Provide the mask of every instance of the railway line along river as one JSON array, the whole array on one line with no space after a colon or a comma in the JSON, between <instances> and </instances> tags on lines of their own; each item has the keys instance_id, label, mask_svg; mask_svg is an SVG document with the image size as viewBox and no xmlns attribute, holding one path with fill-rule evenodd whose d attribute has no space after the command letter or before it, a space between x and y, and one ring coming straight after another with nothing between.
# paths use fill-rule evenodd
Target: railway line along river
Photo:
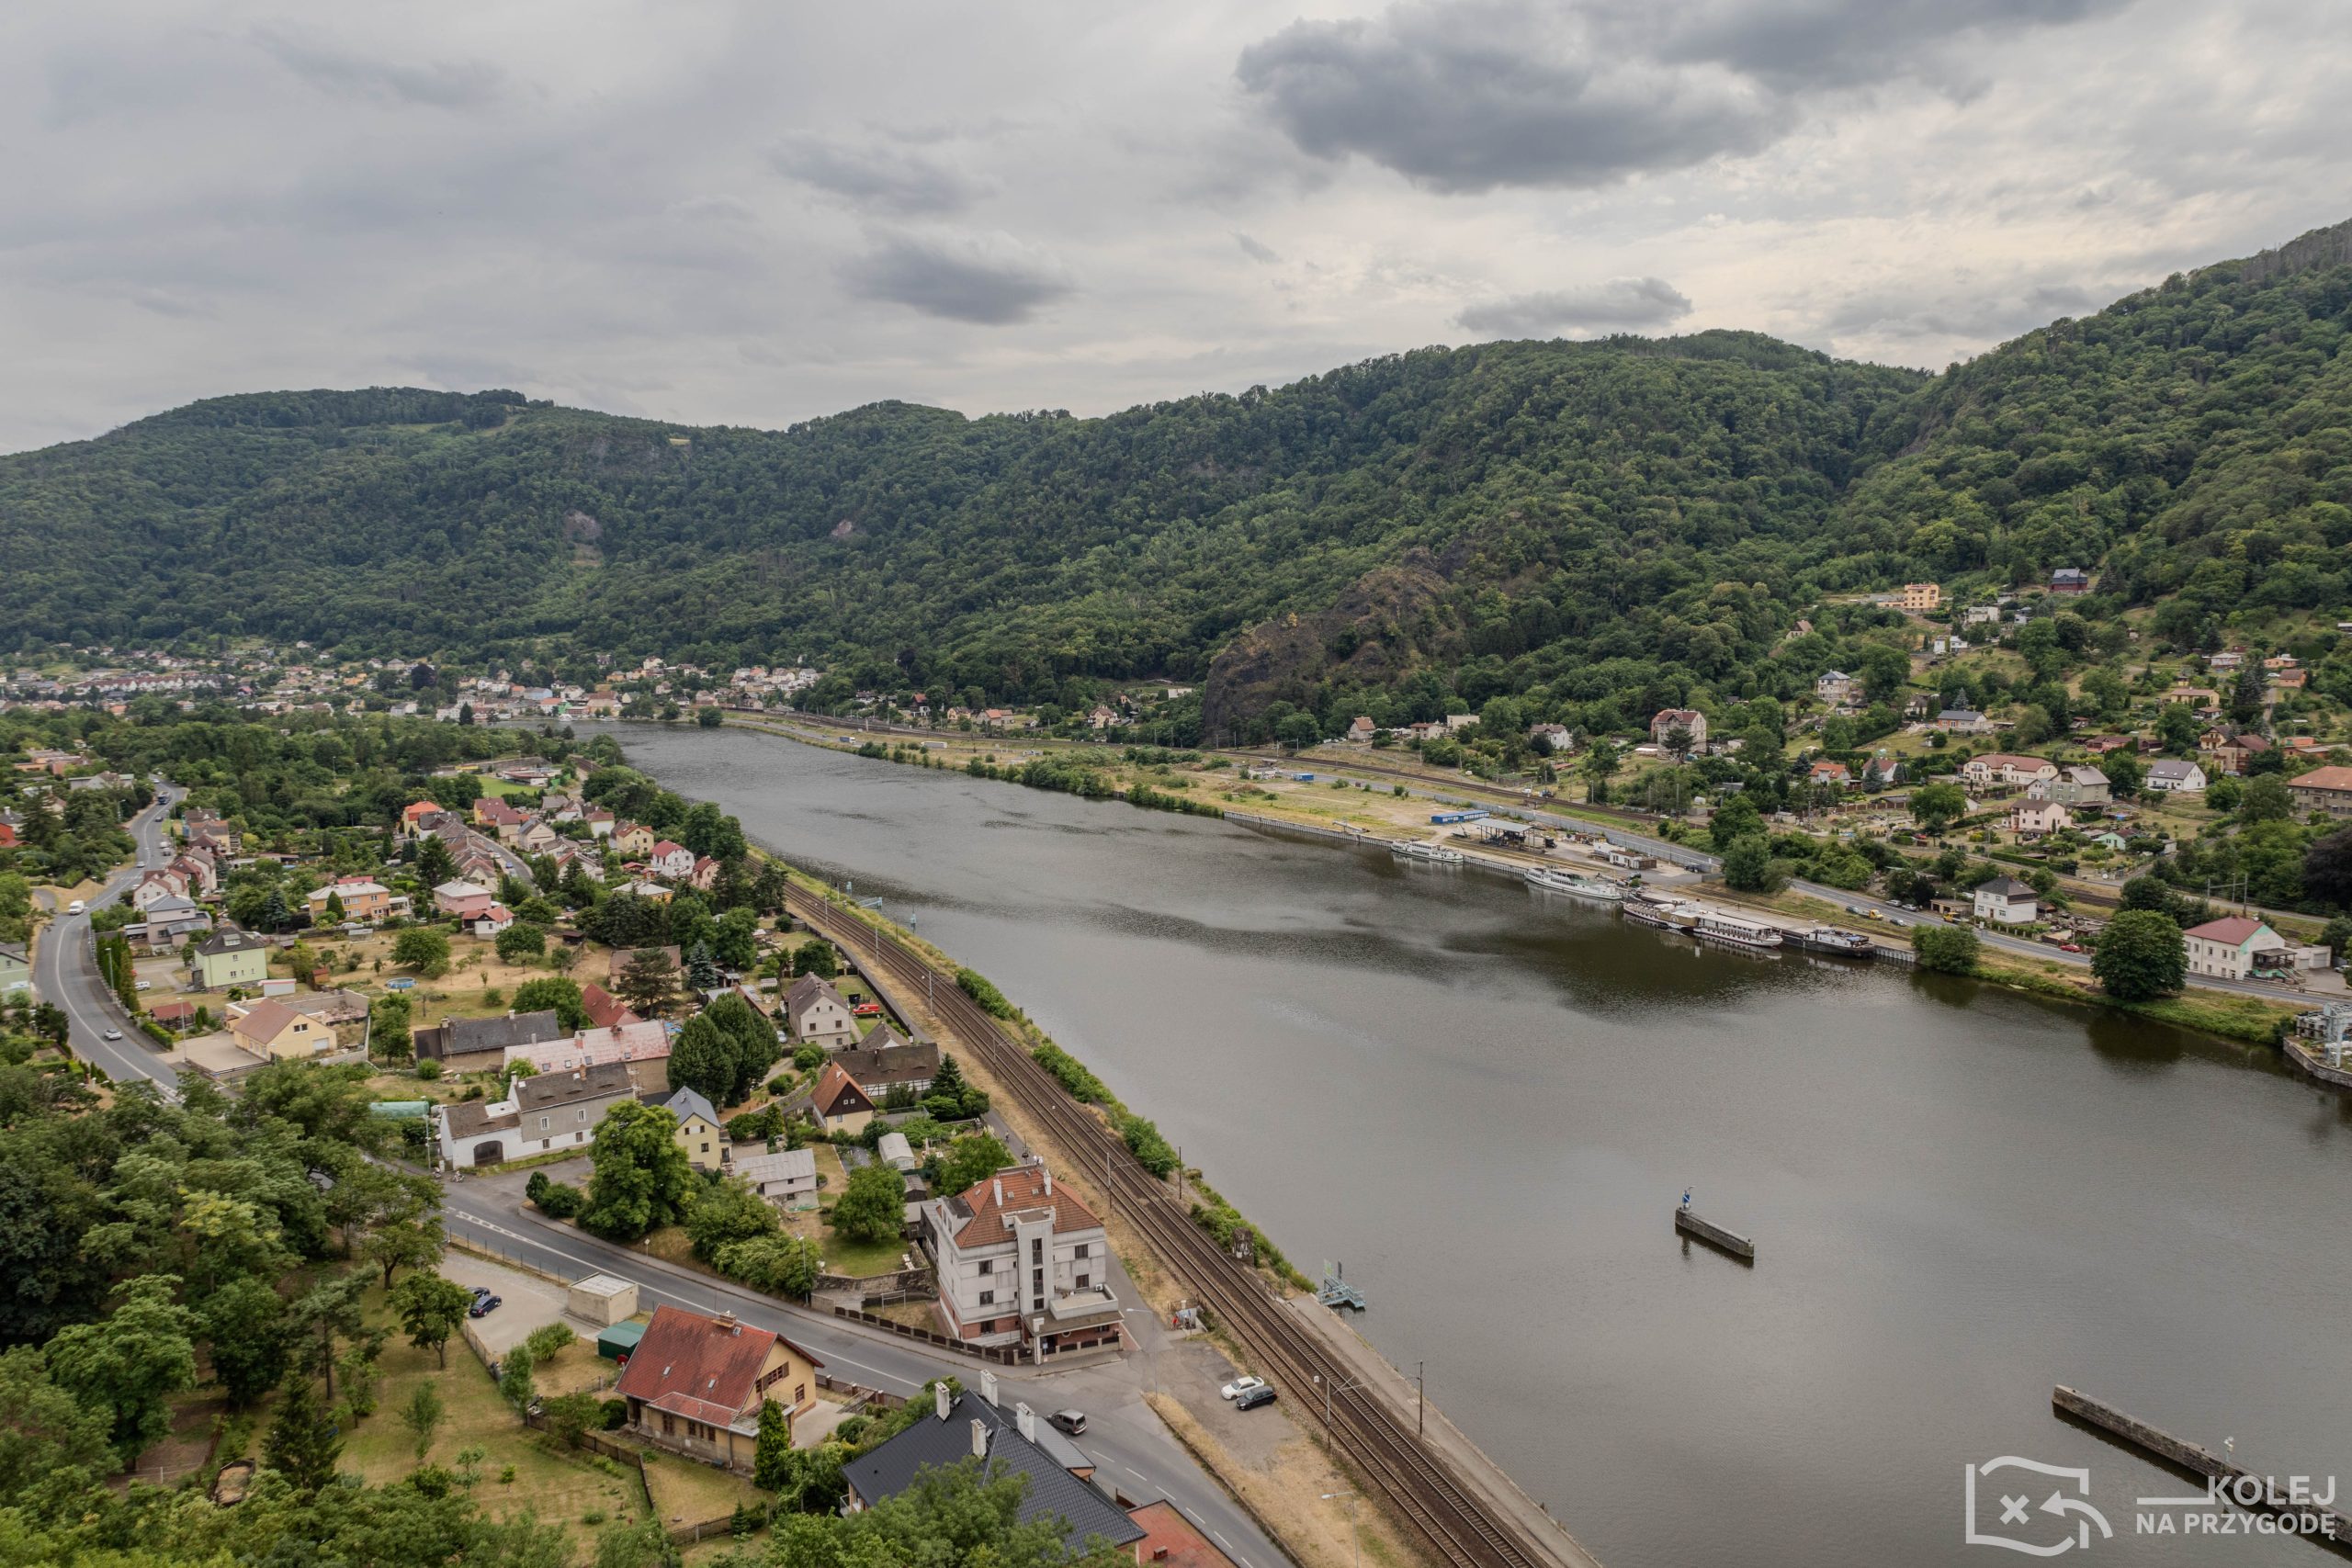
<instances>
[{"instance_id":1,"label":"railway line along river","mask_svg":"<svg viewBox=\"0 0 2352 1568\"><path fill-rule=\"evenodd\" d=\"M2312 1561L2311 1544L2276 1536L2139 1533L2139 1499L2196 1489L2050 1414L2052 1384L2070 1384L2279 1479L2352 1472L2344 1393L2345 1310L2352 1301L2352 1116L2339 1098L2288 1077L2259 1051L1956 981L1823 959L1720 952L1490 875L831 752L755 733L616 726L632 761L689 797L713 799L797 864L843 882L994 981L1161 1130L1303 1267L1336 1258L1372 1302L1361 1329L1396 1362L1426 1361L1430 1396L1612 1568L1723 1563L1848 1568L2004 1561L1963 1539L1963 1471L2007 1455L2089 1472L2086 1491L2041 1474L1979 1484L1978 1524L2038 1545L2075 1533L2081 1498L2114 1528L2088 1553L2119 1562L2270 1564ZM1687 1186L1706 1216L1757 1240L1753 1269L1675 1236L1670 1214ZM2004 1494L2030 1493L2024 1519L2001 1520Z\"/></svg>"}]
</instances>

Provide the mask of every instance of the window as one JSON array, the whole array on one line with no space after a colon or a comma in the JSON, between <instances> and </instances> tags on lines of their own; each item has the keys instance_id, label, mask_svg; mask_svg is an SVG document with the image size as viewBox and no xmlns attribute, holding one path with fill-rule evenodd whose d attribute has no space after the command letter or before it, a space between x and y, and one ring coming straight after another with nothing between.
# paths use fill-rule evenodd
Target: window
<instances>
[{"instance_id":1,"label":"window","mask_svg":"<svg viewBox=\"0 0 2352 1568\"><path fill-rule=\"evenodd\" d=\"M1090 1244L1078 1244L1074 1248L1073 1255L1075 1258L1082 1260L1090 1257Z\"/></svg>"},{"instance_id":2,"label":"window","mask_svg":"<svg viewBox=\"0 0 2352 1568\"><path fill-rule=\"evenodd\" d=\"M544 1132L549 1128L549 1117L542 1115L538 1119L539 1129Z\"/></svg>"},{"instance_id":3,"label":"window","mask_svg":"<svg viewBox=\"0 0 2352 1568\"><path fill-rule=\"evenodd\" d=\"M794 1403L796 1406L808 1401L808 1386L804 1383L796 1385Z\"/></svg>"},{"instance_id":4,"label":"window","mask_svg":"<svg viewBox=\"0 0 2352 1568\"><path fill-rule=\"evenodd\" d=\"M1041 1262L1043 1258L1043 1246L1042 1239L1032 1239L1032 1264Z\"/></svg>"},{"instance_id":5,"label":"window","mask_svg":"<svg viewBox=\"0 0 2352 1568\"><path fill-rule=\"evenodd\" d=\"M1045 1290L1044 1272L1042 1269L1033 1269L1033 1292L1041 1297Z\"/></svg>"},{"instance_id":6,"label":"window","mask_svg":"<svg viewBox=\"0 0 2352 1568\"><path fill-rule=\"evenodd\" d=\"M981 1260L978 1265L978 1274L984 1277L993 1275L993 1260Z\"/></svg>"},{"instance_id":7,"label":"window","mask_svg":"<svg viewBox=\"0 0 2352 1568\"><path fill-rule=\"evenodd\" d=\"M993 1305L995 1302L995 1292L992 1289L978 1292L978 1304L985 1307Z\"/></svg>"},{"instance_id":8,"label":"window","mask_svg":"<svg viewBox=\"0 0 2352 1568\"><path fill-rule=\"evenodd\" d=\"M1091 1275L1082 1273L1075 1276L1075 1288L1081 1291L1088 1289L1091 1285Z\"/></svg>"}]
</instances>

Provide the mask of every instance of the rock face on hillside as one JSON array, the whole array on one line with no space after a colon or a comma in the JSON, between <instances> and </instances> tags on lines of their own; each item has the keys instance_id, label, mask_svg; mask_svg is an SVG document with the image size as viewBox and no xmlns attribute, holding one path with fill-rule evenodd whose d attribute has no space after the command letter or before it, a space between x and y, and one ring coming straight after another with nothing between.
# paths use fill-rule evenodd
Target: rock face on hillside
<instances>
[{"instance_id":1,"label":"rock face on hillside","mask_svg":"<svg viewBox=\"0 0 2352 1568\"><path fill-rule=\"evenodd\" d=\"M1455 628L1446 600L1451 584L1445 565L1423 550L1414 550L1395 566L1377 569L1356 580L1326 612L1304 615L1295 613L1246 628L1213 660L1204 694L1204 735L1214 740L1279 699L1302 704L1318 682L1334 678L1356 680L1372 686L1385 685L1449 642Z\"/></svg>"}]
</instances>

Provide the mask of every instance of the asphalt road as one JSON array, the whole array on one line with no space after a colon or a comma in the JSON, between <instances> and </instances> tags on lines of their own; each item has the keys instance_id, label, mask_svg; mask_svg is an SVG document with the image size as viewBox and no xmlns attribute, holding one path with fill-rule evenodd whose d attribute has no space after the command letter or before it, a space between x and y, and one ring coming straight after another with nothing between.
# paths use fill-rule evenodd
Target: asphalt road
<instances>
[{"instance_id":1,"label":"asphalt road","mask_svg":"<svg viewBox=\"0 0 2352 1568\"><path fill-rule=\"evenodd\" d=\"M98 975L93 957L88 916L58 912L40 935L33 966L36 996L61 1008L69 1018L69 1046L76 1055L96 1064L116 1081L143 1077L158 1081L169 1094L176 1094L177 1076L147 1037L126 1024ZM100 907L135 885L144 868L164 863L163 820L180 793L166 786L159 789L156 802L129 824L140 849L134 863L114 873L99 893L87 901L91 908ZM111 1042L105 1037L109 1029L122 1036Z\"/></svg>"}]
</instances>

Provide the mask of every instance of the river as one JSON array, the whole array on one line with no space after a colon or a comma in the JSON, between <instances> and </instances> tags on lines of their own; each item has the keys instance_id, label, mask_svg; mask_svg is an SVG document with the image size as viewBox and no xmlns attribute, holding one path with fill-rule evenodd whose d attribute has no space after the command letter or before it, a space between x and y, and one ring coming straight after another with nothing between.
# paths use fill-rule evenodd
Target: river
<instances>
[{"instance_id":1,"label":"river","mask_svg":"<svg viewBox=\"0 0 2352 1568\"><path fill-rule=\"evenodd\" d=\"M2348 1472L2342 1340L2352 1299L2352 1119L2342 1103L2237 1049L2197 1035L1955 981L1822 959L1720 953L1497 876L839 754L752 733L617 727L632 761L687 796L715 800L791 861L854 889L991 979L1164 1133L1306 1269L1339 1258L1373 1303L1362 1331L1407 1371L1425 1359L1430 1395L1613 1568L1725 1563L1850 1568L2014 1560L1962 1542L1963 1469L2009 1454L2091 1471L2088 1498L2117 1531L2093 1556L2143 1564L2305 1562L2315 1549L2291 1540L2134 1535L2137 1497L2192 1489L2050 1414L2051 1385L2064 1382L2277 1475ZM1669 1216L1687 1185L1703 1214L1758 1239L1753 1269L1678 1241ZM1980 1485L1979 1520L1994 1525L2003 1493L2030 1493L2028 1522L2007 1531L2045 1545L2070 1527L2039 1506L2061 1483L2030 1476Z\"/></svg>"}]
</instances>

